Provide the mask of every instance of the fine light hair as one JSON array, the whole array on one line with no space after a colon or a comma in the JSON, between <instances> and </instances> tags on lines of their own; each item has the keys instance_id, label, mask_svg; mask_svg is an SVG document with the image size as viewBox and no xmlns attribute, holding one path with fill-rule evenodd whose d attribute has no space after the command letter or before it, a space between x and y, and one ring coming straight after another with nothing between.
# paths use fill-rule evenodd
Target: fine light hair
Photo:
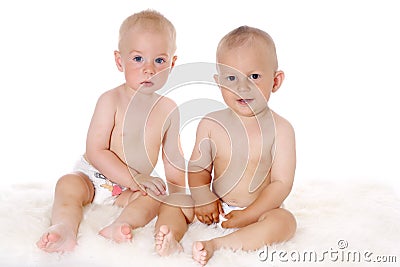
<instances>
[{"instance_id":1,"label":"fine light hair","mask_svg":"<svg viewBox=\"0 0 400 267\"><path fill-rule=\"evenodd\" d=\"M121 41L124 37L127 32L132 28L137 26L142 27L147 30L152 31L164 32L165 31L169 32L171 38L173 53L176 49L176 31L174 25L165 17L157 11L148 9L134 14L126 18L120 26L119 35L118 49L121 50Z\"/></svg>"},{"instance_id":2,"label":"fine light hair","mask_svg":"<svg viewBox=\"0 0 400 267\"><path fill-rule=\"evenodd\" d=\"M266 32L260 29L248 26L240 26L227 34L221 39L218 45L216 54L217 58L217 63L219 57L224 50L228 50L244 46L251 46L257 42L261 41L265 43L267 49L269 50L268 53L271 57L271 62L275 70L278 68L278 63L275 44L271 36Z\"/></svg>"}]
</instances>

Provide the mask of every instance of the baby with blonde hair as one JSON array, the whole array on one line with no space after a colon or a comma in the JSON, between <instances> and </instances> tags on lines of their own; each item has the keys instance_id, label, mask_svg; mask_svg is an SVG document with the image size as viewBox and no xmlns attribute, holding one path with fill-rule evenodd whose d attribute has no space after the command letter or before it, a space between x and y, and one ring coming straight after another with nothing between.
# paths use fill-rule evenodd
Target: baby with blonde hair
<instances>
[{"instance_id":1,"label":"baby with blonde hair","mask_svg":"<svg viewBox=\"0 0 400 267\"><path fill-rule=\"evenodd\" d=\"M160 255L168 255L183 249L179 242L187 229L187 224L192 222L194 215L201 222L207 224L219 224L222 228L231 229L227 235L212 239L193 242L192 258L205 266L216 250L223 248L250 250L255 250L263 246L290 239L296 231L296 221L292 213L283 208L283 202L291 191L295 174L296 158L294 129L288 121L268 107L270 96L280 88L284 79L284 72L278 69L275 45L271 37L265 32L257 28L242 26L232 31L222 38L217 49L217 73L214 78L220 89L224 100L228 107L208 114L200 121L197 129L195 145L188 166L188 180L195 209L173 207L163 204L160 209L160 214L167 223L159 226L159 230L156 236L156 242Z\"/></svg>"},{"instance_id":2,"label":"baby with blonde hair","mask_svg":"<svg viewBox=\"0 0 400 267\"><path fill-rule=\"evenodd\" d=\"M50 229L45 232L37 243L38 247L47 252L70 251L76 246L79 226L83 216L83 207L91 203L102 204L112 203L124 208L116 220L99 232L104 237L120 243L133 239L132 230L145 225L157 215L160 202L150 195L161 196L166 194L168 188L160 177L152 177L151 174L157 162L160 149L162 146L162 155L169 192L179 190L185 185L184 160L180 147L179 132L179 114L176 104L170 99L156 93L167 81L170 71L175 65L176 36L175 29L171 22L158 12L147 10L132 15L123 22L120 28L118 50L114 52L115 62L118 70L124 73L125 82L115 88L105 92L98 99L88 131L85 152L72 172L61 177L56 184Z\"/></svg>"}]
</instances>

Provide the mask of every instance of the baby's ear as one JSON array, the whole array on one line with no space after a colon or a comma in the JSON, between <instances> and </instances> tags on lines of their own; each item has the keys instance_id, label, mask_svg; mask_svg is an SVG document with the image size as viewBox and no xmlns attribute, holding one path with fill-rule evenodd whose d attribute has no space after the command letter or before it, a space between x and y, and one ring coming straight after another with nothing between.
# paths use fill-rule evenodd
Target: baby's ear
<instances>
[{"instance_id":1,"label":"baby's ear","mask_svg":"<svg viewBox=\"0 0 400 267\"><path fill-rule=\"evenodd\" d=\"M121 55L119 51L115 50L114 53L115 62L117 67L119 71L123 72L124 70L122 63L122 60Z\"/></svg>"},{"instance_id":2,"label":"baby's ear","mask_svg":"<svg viewBox=\"0 0 400 267\"><path fill-rule=\"evenodd\" d=\"M272 92L276 92L280 87L282 84L285 77L285 75L283 71L276 71L274 78L274 82L272 90Z\"/></svg>"},{"instance_id":3,"label":"baby's ear","mask_svg":"<svg viewBox=\"0 0 400 267\"><path fill-rule=\"evenodd\" d=\"M219 75L218 74L214 74L213 78L214 78L215 83L219 86L220 86L219 81Z\"/></svg>"},{"instance_id":4,"label":"baby's ear","mask_svg":"<svg viewBox=\"0 0 400 267\"><path fill-rule=\"evenodd\" d=\"M172 69L175 65L176 61L178 57L175 55L174 55L172 59L171 68Z\"/></svg>"}]
</instances>

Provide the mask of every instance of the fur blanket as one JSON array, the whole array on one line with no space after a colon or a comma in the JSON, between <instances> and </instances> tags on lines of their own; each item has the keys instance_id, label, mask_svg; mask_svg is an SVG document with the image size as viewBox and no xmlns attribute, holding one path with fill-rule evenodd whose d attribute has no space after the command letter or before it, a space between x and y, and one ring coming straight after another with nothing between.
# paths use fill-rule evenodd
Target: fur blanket
<instances>
[{"instance_id":1,"label":"fur blanket","mask_svg":"<svg viewBox=\"0 0 400 267\"><path fill-rule=\"evenodd\" d=\"M353 265L355 261L363 265L367 261L369 266L396 266L396 263L381 264L381 262L400 262L400 254L398 248L400 237L399 225L400 217L400 199L389 187L365 182L301 182L296 183L291 194L285 202L285 207L294 213L299 224L295 237L289 241L251 252L223 250L217 251L207 266L309 266L317 261L325 265L335 265L339 266ZM218 228L197 223L192 224L181 242L185 252L161 258L154 251L154 220L144 227L134 230L134 241L130 243L117 244L107 240L97 234L100 229L111 222L121 211L119 207L91 205L86 207L78 238L78 245L73 252L61 254L54 253L48 254L38 249L35 244L41 235L49 226L53 192L53 185L45 184L20 184L2 190L0 196L1 206L0 231L1 235L0 246L0 266L100 266L200 266L191 258L192 242L198 240L209 239L216 236L224 235L224 231Z\"/></svg>"}]
</instances>

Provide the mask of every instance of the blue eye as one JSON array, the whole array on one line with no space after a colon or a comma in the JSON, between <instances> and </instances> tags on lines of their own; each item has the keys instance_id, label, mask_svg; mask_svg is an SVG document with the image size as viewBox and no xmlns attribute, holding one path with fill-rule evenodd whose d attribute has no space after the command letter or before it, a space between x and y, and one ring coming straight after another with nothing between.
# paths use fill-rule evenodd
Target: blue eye
<instances>
[{"instance_id":1,"label":"blue eye","mask_svg":"<svg viewBox=\"0 0 400 267\"><path fill-rule=\"evenodd\" d=\"M230 75L225 78L229 81L235 81L236 79L236 77L232 75Z\"/></svg>"},{"instance_id":2,"label":"blue eye","mask_svg":"<svg viewBox=\"0 0 400 267\"><path fill-rule=\"evenodd\" d=\"M260 78L262 76L259 74L252 74L248 77L251 79L255 80Z\"/></svg>"},{"instance_id":3,"label":"blue eye","mask_svg":"<svg viewBox=\"0 0 400 267\"><path fill-rule=\"evenodd\" d=\"M135 58L134 56L132 60L136 62L143 62L144 60L144 58L140 56L135 56Z\"/></svg>"},{"instance_id":4,"label":"blue eye","mask_svg":"<svg viewBox=\"0 0 400 267\"><path fill-rule=\"evenodd\" d=\"M165 62L166 62L166 60L162 58L156 58L155 61L156 63L161 64Z\"/></svg>"}]
</instances>

